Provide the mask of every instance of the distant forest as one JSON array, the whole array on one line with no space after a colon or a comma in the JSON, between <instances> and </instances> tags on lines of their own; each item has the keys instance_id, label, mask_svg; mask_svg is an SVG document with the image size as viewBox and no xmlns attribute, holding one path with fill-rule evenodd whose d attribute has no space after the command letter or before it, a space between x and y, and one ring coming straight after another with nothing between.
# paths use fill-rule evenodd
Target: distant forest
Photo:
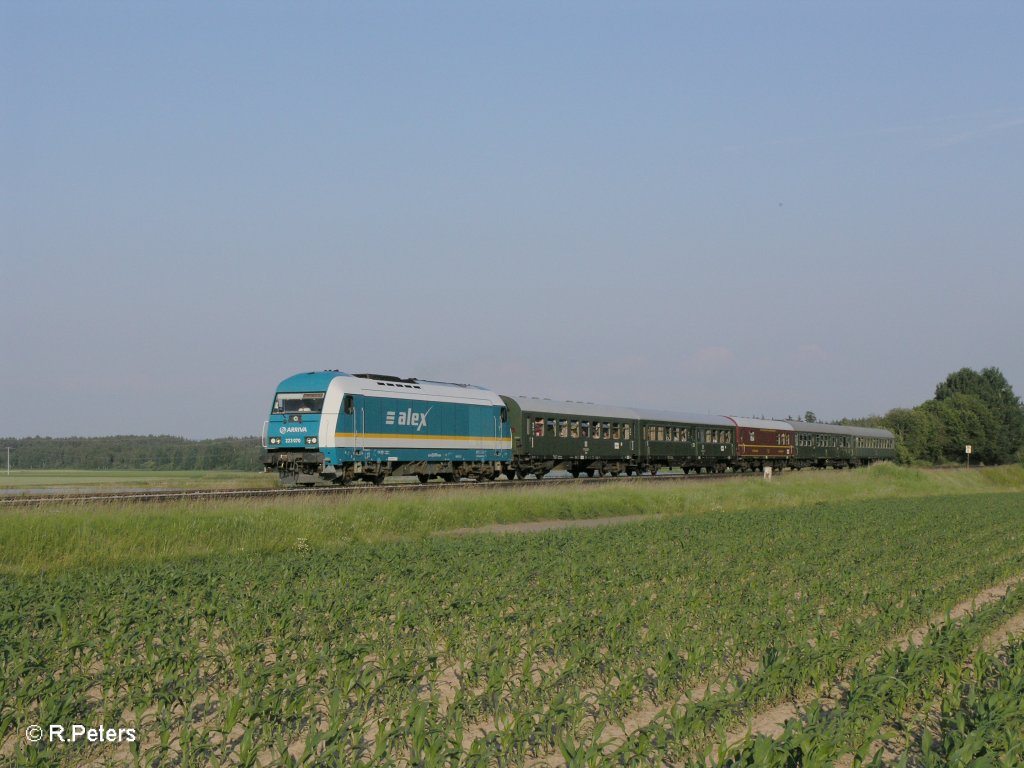
<instances>
[{"instance_id":1,"label":"distant forest","mask_svg":"<svg viewBox=\"0 0 1024 768\"><path fill-rule=\"evenodd\" d=\"M156 470L262 470L261 456L263 451L259 437L226 438L198 440L169 436L111 436L58 438L42 437L20 438L0 438L0 466L6 468L6 446L10 448L11 469Z\"/></svg>"}]
</instances>

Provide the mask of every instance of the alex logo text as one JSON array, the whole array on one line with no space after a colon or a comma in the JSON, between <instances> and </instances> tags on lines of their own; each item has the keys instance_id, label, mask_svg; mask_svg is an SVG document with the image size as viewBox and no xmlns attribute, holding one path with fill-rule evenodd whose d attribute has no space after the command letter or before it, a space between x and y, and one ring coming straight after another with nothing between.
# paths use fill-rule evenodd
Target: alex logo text
<instances>
[{"instance_id":1,"label":"alex logo text","mask_svg":"<svg viewBox=\"0 0 1024 768\"><path fill-rule=\"evenodd\" d=\"M385 423L390 426L394 425L415 427L415 431L420 432L427 426L427 417L431 409L430 407L424 412L415 412L410 408L403 411L386 411Z\"/></svg>"}]
</instances>

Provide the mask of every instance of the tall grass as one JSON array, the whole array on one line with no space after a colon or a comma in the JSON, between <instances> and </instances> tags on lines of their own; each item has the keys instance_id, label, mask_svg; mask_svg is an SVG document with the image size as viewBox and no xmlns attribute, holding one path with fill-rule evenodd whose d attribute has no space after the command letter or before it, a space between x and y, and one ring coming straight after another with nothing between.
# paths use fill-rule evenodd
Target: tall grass
<instances>
[{"instance_id":1,"label":"tall grass","mask_svg":"<svg viewBox=\"0 0 1024 768\"><path fill-rule=\"evenodd\" d=\"M277 475L259 472L230 470L76 470L69 469L39 470L22 470L13 470L11 475L0 473L0 488L6 491L53 490L57 492L68 490L88 488L108 490L121 487L137 489L168 488L193 489L244 488L267 488L276 485Z\"/></svg>"},{"instance_id":2,"label":"tall grass","mask_svg":"<svg viewBox=\"0 0 1024 768\"><path fill-rule=\"evenodd\" d=\"M484 485L479 489L437 489L428 493L385 495L371 491L328 498L321 497L256 500L227 500L214 503L172 502L155 505L101 505L84 503L34 508L18 508L0 512L0 573L28 574L86 566L112 566L179 559L243 555L300 550L335 550L351 543L420 538L458 528L543 520L572 520L630 515L692 515L723 514L752 509L776 509L835 503L840 500L1024 492L1024 467L932 471L880 465L865 470L786 473L771 482L748 476L719 483L645 483L625 481L611 485L568 487L547 485L542 482L500 492Z\"/></svg>"}]
</instances>

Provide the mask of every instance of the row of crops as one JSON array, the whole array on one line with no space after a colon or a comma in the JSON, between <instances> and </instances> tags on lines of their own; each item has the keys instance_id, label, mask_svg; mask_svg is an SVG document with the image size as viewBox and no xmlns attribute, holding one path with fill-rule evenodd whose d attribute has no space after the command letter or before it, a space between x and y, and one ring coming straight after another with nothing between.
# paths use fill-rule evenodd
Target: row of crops
<instances>
[{"instance_id":1,"label":"row of crops","mask_svg":"<svg viewBox=\"0 0 1024 768\"><path fill-rule=\"evenodd\" d=\"M813 700L795 717L789 719L779 737L751 736L735 749L719 749L718 763L733 766L833 766L841 756L854 754L857 764L938 766L1018 765L1024 762L1024 644L1018 639L994 655L979 647L988 631L1024 608L1024 589L1016 588L1004 599L983 607L965 619L935 626L919 644L903 649L889 647L877 658L861 660L851 672L838 701Z\"/></svg>"},{"instance_id":2,"label":"row of crops","mask_svg":"<svg viewBox=\"0 0 1024 768\"><path fill-rule=\"evenodd\" d=\"M842 754L866 763L892 753L934 766L968 754L1020 757L1007 734L1020 727L1021 645L980 652L983 639L1024 608L1024 588L935 628L905 650L893 640L993 584L1024 574L1024 493L845 503L785 511L696 514L597 529L552 531L524 536L439 537L319 551L316 541L298 540L293 551L0 578L0 758L21 765L243 765L448 766L729 764L734 765L830 765ZM30 725L75 724L135 729L139 739L126 743L30 743L24 736ZM797 716L774 736L741 736L748 719L788 699L803 702Z\"/></svg>"}]
</instances>

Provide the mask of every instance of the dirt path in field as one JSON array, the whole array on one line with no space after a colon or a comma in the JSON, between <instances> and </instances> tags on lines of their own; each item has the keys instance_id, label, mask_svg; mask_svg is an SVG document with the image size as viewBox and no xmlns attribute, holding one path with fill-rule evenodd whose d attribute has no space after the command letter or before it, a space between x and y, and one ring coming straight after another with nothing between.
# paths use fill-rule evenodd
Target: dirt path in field
<instances>
[{"instance_id":1,"label":"dirt path in field","mask_svg":"<svg viewBox=\"0 0 1024 768\"><path fill-rule=\"evenodd\" d=\"M986 637L982 644L982 648L989 653L1006 646L1011 636L1016 637L1024 636L1024 611L1021 611L1010 619L1010 620Z\"/></svg>"},{"instance_id":2,"label":"dirt path in field","mask_svg":"<svg viewBox=\"0 0 1024 768\"><path fill-rule=\"evenodd\" d=\"M493 524L477 527L461 528L438 532L436 535L465 535L481 533L512 534L517 533L529 533L566 528L590 528L603 526L661 519L665 516L660 514L652 515L638 514L611 517L562 520L550 520L502 524Z\"/></svg>"}]
</instances>

